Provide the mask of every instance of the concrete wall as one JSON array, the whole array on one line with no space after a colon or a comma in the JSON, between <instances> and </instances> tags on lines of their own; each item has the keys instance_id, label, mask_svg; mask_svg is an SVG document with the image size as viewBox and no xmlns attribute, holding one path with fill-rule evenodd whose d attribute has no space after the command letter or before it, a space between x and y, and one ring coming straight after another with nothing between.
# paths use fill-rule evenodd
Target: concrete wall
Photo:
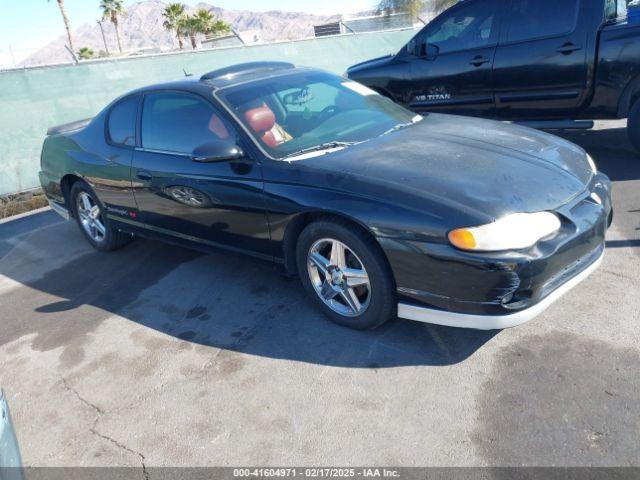
<instances>
[{"instance_id":1,"label":"concrete wall","mask_svg":"<svg viewBox=\"0 0 640 480\"><path fill-rule=\"evenodd\" d=\"M111 100L131 89L148 84L182 78L184 69L195 75L236 63L259 60L285 60L301 65L315 66L340 74L350 65L371 58L395 52L415 34L411 29L401 31L369 33L256 46L201 51L117 60L95 61L72 65L0 72L0 195L20 191L39 186L38 175L40 150L47 129L51 126L93 116Z\"/></svg>"}]
</instances>

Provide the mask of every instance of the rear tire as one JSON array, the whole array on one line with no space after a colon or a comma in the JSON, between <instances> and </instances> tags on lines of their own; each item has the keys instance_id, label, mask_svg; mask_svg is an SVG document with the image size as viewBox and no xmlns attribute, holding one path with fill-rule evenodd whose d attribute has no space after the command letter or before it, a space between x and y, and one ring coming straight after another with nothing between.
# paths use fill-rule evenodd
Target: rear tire
<instances>
[{"instance_id":1,"label":"rear tire","mask_svg":"<svg viewBox=\"0 0 640 480\"><path fill-rule=\"evenodd\" d=\"M627 130L629 138L631 142L637 151L640 152L640 99L636 100L629 113Z\"/></svg>"},{"instance_id":2,"label":"rear tire","mask_svg":"<svg viewBox=\"0 0 640 480\"><path fill-rule=\"evenodd\" d=\"M313 222L302 231L298 241L296 256L298 272L305 289L325 314L334 322L351 328L363 330L375 328L397 316L397 301L395 284L392 274L381 249L374 239L347 222L336 220Z\"/></svg>"},{"instance_id":3,"label":"rear tire","mask_svg":"<svg viewBox=\"0 0 640 480\"><path fill-rule=\"evenodd\" d=\"M122 247L131 241L131 235L121 232L111 224L106 216L104 207L91 187L85 181L76 181L72 187L69 196L74 217L81 231L92 246L97 250L106 252L115 250Z\"/></svg>"}]
</instances>

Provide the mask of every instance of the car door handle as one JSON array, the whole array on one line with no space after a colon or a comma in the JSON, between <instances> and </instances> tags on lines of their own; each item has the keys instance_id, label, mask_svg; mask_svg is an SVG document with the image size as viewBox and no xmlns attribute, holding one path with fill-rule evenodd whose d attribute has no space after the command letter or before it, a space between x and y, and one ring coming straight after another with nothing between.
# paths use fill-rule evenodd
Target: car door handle
<instances>
[{"instance_id":1,"label":"car door handle","mask_svg":"<svg viewBox=\"0 0 640 480\"><path fill-rule=\"evenodd\" d=\"M136 174L137 178L144 181L150 181L153 177L151 173L147 171L143 170L138 170Z\"/></svg>"},{"instance_id":2,"label":"car door handle","mask_svg":"<svg viewBox=\"0 0 640 480\"><path fill-rule=\"evenodd\" d=\"M568 55L576 51L578 51L582 49L582 47L574 44L570 42L563 44L559 49L558 47L557 52L562 54L564 55Z\"/></svg>"},{"instance_id":3,"label":"car door handle","mask_svg":"<svg viewBox=\"0 0 640 480\"><path fill-rule=\"evenodd\" d=\"M478 67L490 62L490 59L487 58L482 56L476 56L471 60L470 65L472 65Z\"/></svg>"}]
</instances>

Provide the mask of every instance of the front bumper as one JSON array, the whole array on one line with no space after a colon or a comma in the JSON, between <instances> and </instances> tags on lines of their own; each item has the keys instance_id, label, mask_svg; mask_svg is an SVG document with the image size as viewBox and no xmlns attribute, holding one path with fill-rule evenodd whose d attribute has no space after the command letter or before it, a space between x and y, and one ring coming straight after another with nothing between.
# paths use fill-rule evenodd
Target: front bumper
<instances>
[{"instance_id":1,"label":"front bumper","mask_svg":"<svg viewBox=\"0 0 640 480\"><path fill-rule=\"evenodd\" d=\"M530 307L512 314L498 315L478 315L458 313L426 308L404 303L398 304L398 317L405 319L446 326L484 330L490 330L503 329L517 326L527 322L541 314L550 306L561 297L584 280L599 267L604 256L604 250L597 260L580 273L563 284L539 302Z\"/></svg>"},{"instance_id":2,"label":"front bumper","mask_svg":"<svg viewBox=\"0 0 640 480\"><path fill-rule=\"evenodd\" d=\"M386 249L398 286L398 317L445 325L481 329L505 328L523 323L540 314L561 296L593 272L601 262L605 246L605 235L613 214L611 203L611 188L608 177L598 173L583 193L556 210L562 224L560 231L526 251L486 253L462 252L447 244L405 242L397 248Z\"/></svg>"}]
</instances>

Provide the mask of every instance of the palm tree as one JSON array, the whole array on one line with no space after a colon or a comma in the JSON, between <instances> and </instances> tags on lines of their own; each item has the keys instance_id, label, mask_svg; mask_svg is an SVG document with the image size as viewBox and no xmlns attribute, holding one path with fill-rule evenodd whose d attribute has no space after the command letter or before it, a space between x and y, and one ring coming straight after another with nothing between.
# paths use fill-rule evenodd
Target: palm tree
<instances>
[{"instance_id":1,"label":"palm tree","mask_svg":"<svg viewBox=\"0 0 640 480\"><path fill-rule=\"evenodd\" d=\"M419 14L424 8L426 4L426 0L380 0L377 9L380 12L384 12L387 14L394 12L399 12L408 13L414 19L418 18ZM434 5L436 13L440 13L458 2L458 0L431 0L431 3Z\"/></svg>"},{"instance_id":2,"label":"palm tree","mask_svg":"<svg viewBox=\"0 0 640 480\"><path fill-rule=\"evenodd\" d=\"M103 12L103 20L108 20L112 22L115 29L118 46L120 53L122 53L122 49L120 37L118 27L118 17L126 15L123 5L123 0L101 0L100 7Z\"/></svg>"},{"instance_id":3,"label":"palm tree","mask_svg":"<svg viewBox=\"0 0 640 480\"><path fill-rule=\"evenodd\" d=\"M165 8L162 14L165 19L163 23L164 28L169 31L175 31L178 41L180 50L183 50L183 44L181 32L181 23L185 15L185 5L178 3L170 3Z\"/></svg>"},{"instance_id":4,"label":"palm tree","mask_svg":"<svg viewBox=\"0 0 640 480\"><path fill-rule=\"evenodd\" d=\"M199 33L206 35L216 34L229 32L231 29L229 25L222 20L216 18L209 10L202 8L195 11L194 17L197 19Z\"/></svg>"},{"instance_id":5,"label":"palm tree","mask_svg":"<svg viewBox=\"0 0 640 480\"><path fill-rule=\"evenodd\" d=\"M69 48L74 51L69 21L64 4L64 0L56 0L63 19L67 35L69 44ZM49 1L51 0L46 0Z\"/></svg>"},{"instance_id":6,"label":"palm tree","mask_svg":"<svg viewBox=\"0 0 640 480\"><path fill-rule=\"evenodd\" d=\"M180 16L177 20L177 31L181 34L189 38L193 49L197 49L196 35L200 34L209 35L223 33L231 31L231 27L225 22L215 17L209 10L202 8L197 10L194 14L184 15Z\"/></svg>"},{"instance_id":7,"label":"palm tree","mask_svg":"<svg viewBox=\"0 0 640 480\"><path fill-rule=\"evenodd\" d=\"M91 48L87 47L83 47L79 49L78 54L79 59L84 60L94 58L94 52Z\"/></svg>"},{"instance_id":8,"label":"palm tree","mask_svg":"<svg viewBox=\"0 0 640 480\"><path fill-rule=\"evenodd\" d=\"M180 19L179 24L179 28L182 34L189 38L193 49L197 48L196 40L196 36L200 31L200 22L196 17L192 15L188 15Z\"/></svg>"},{"instance_id":9,"label":"palm tree","mask_svg":"<svg viewBox=\"0 0 640 480\"><path fill-rule=\"evenodd\" d=\"M454 5L459 1L457 0L436 0L435 3L435 9L437 13L439 13L449 8Z\"/></svg>"},{"instance_id":10,"label":"palm tree","mask_svg":"<svg viewBox=\"0 0 640 480\"><path fill-rule=\"evenodd\" d=\"M418 18L421 11L425 5L425 0L381 0L378 5L377 11L386 13L387 15L393 12L401 12L409 14L414 19Z\"/></svg>"}]
</instances>

